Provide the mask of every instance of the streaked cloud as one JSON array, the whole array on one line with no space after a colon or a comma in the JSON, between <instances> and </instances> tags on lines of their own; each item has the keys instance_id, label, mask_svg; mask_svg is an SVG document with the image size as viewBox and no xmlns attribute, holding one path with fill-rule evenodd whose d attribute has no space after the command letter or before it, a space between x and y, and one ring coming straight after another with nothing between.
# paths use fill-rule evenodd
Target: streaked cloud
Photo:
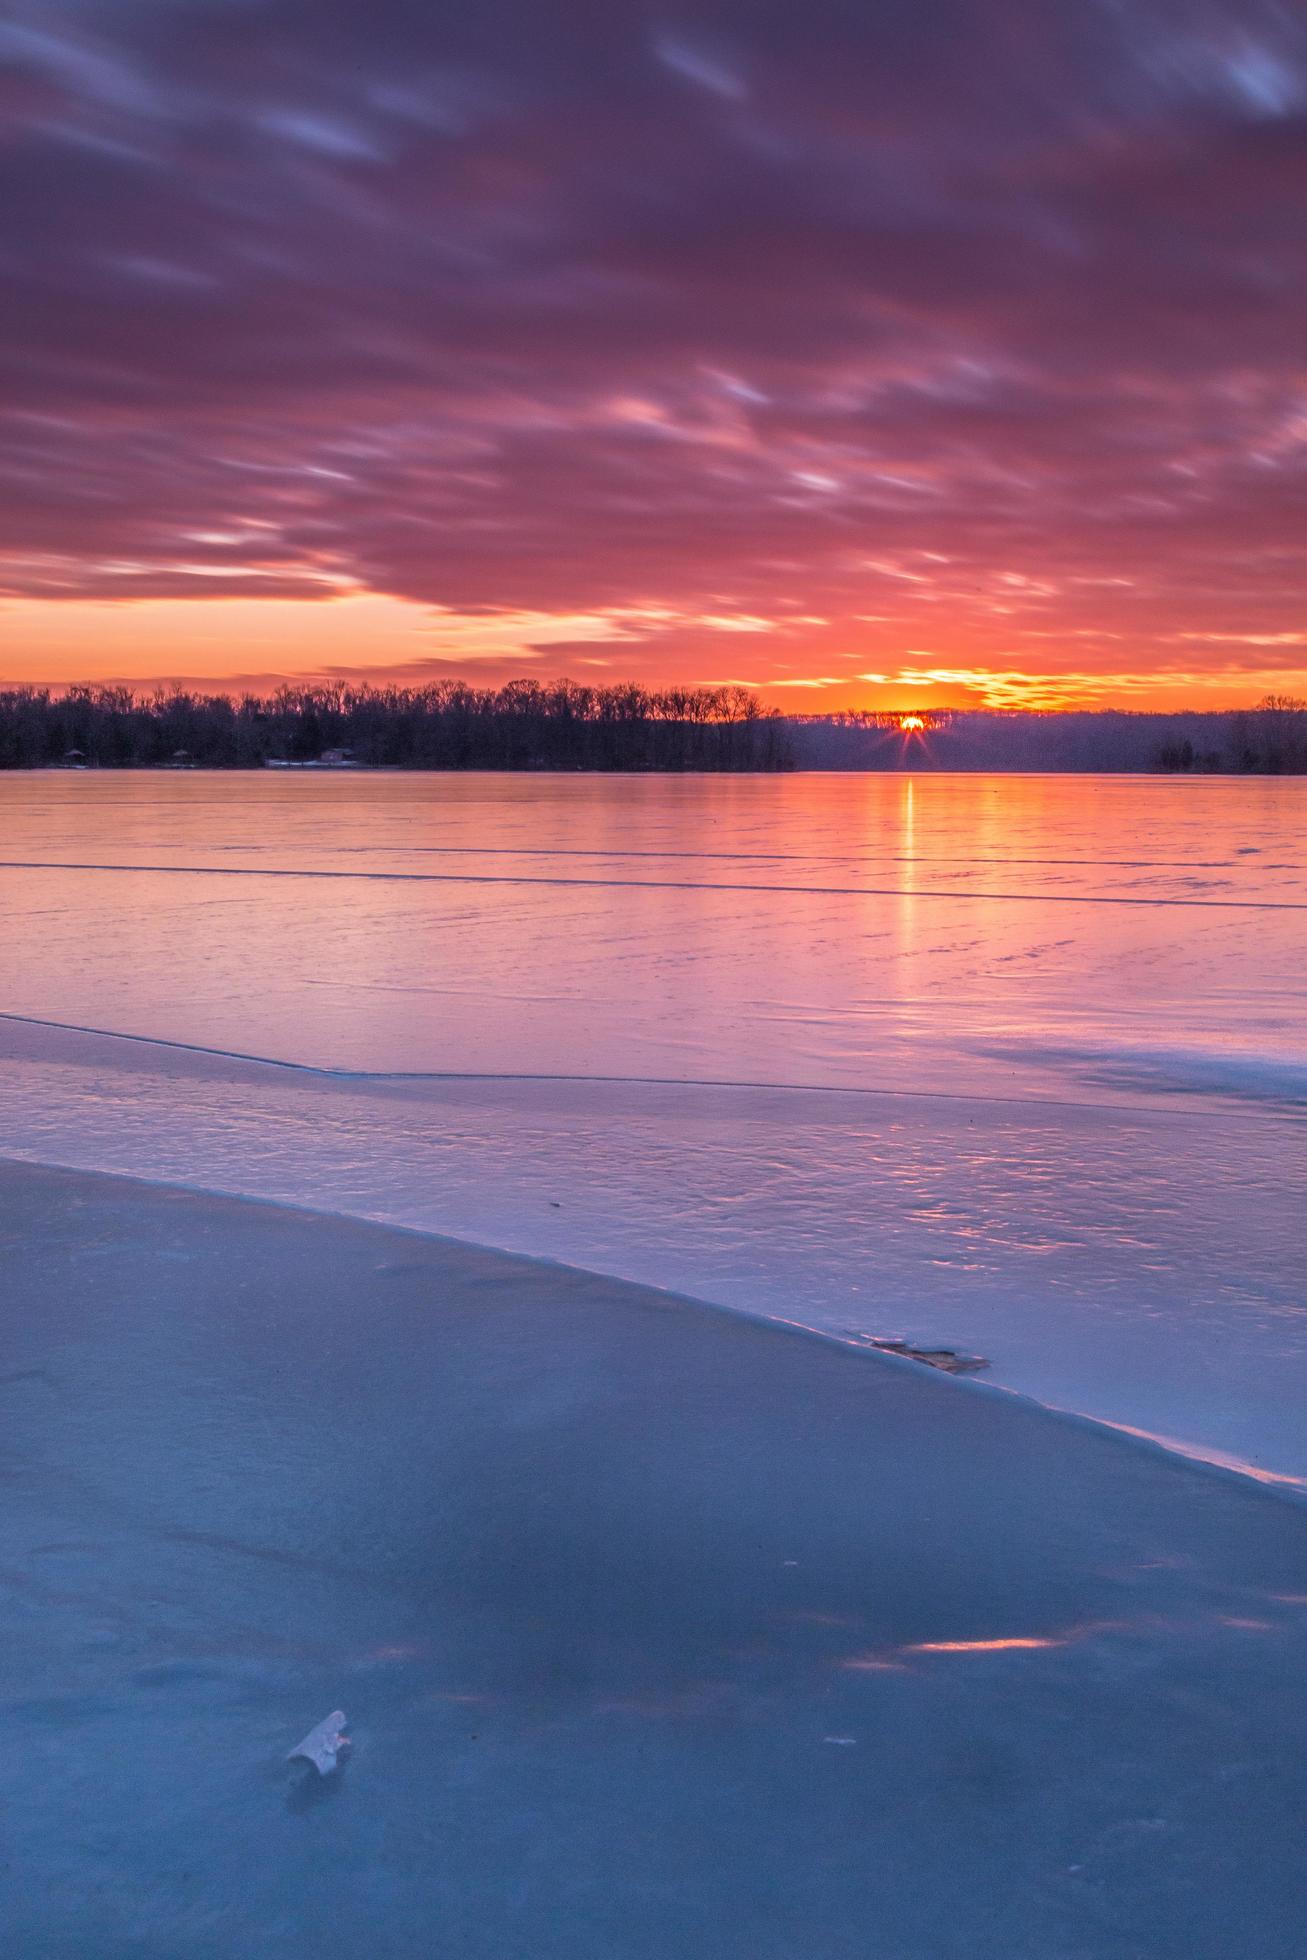
<instances>
[{"instance_id":1,"label":"streaked cloud","mask_svg":"<svg viewBox=\"0 0 1307 1960\"><path fill-rule=\"evenodd\" d=\"M1129 7L950 0L926 11L700 0L660 14L505 0L417 11L400 0L153 1L13 0L0 42L0 592L9 596L3 671L25 671L58 634L37 632L40 607L168 606L177 672L217 659L216 607L260 598L306 612L285 657L301 663L344 603L384 603L463 661L630 657L632 672L710 679L726 632L753 634L749 665L761 686L853 702L903 688L1005 701L1242 697L1254 674L1305 684L1303 537L1307 519L1307 258L1300 203L1307 153L1307 18L1273 0L1142 0ZM357 648L360 671L392 645L389 629Z\"/></svg>"}]
</instances>

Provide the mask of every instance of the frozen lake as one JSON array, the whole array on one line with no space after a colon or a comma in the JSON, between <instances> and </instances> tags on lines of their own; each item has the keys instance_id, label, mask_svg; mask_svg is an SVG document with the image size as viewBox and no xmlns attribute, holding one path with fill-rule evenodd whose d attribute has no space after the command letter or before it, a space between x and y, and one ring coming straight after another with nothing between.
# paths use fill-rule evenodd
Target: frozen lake
<instances>
[{"instance_id":1,"label":"frozen lake","mask_svg":"<svg viewBox=\"0 0 1307 1960\"><path fill-rule=\"evenodd\" d=\"M545 1255L853 1337L893 1333L979 1349L998 1383L1279 1476L1307 1479L1307 1296L1302 1257L1307 1134L1307 781L816 775L734 778L56 774L0 776L0 1151L299 1202Z\"/></svg>"}]
</instances>

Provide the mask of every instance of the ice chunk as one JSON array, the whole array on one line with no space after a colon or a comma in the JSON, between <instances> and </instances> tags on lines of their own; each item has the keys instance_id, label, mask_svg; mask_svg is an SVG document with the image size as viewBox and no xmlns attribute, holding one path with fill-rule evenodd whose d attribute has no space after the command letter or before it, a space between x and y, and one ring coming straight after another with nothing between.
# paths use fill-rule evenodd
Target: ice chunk
<instances>
[{"instance_id":1,"label":"ice chunk","mask_svg":"<svg viewBox=\"0 0 1307 1960\"><path fill-rule=\"evenodd\" d=\"M292 1761L302 1758L310 1762L322 1777L338 1769L340 1752L349 1747L349 1738L343 1734L345 1716L342 1710L335 1710L316 1726L288 1753L287 1760Z\"/></svg>"}]
</instances>

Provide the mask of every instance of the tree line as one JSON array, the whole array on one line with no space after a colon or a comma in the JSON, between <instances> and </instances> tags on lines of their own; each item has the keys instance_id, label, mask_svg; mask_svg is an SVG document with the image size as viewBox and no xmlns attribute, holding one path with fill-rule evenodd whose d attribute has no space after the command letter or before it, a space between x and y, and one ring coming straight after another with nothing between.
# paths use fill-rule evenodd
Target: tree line
<instances>
[{"instance_id":1,"label":"tree line","mask_svg":"<svg viewBox=\"0 0 1307 1960\"><path fill-rule=\"evenodd\" d=\"M1169 772L1203 771L1272 774L1307 774L1307 702L1289 695L1270 694L1250 711L1238 711L1226 717L1223 742L1213 748L1195 744L1189 737L1160 746L1156 758L1159 768Z\"/></svg>"},{"instance_id":2,"label":"tree line","mask_svg":"<svg viewBox=\"0 0 1307 1960\"><path fill-rule=\"evenodd\" d=\"M648 689L632 683L592 687L565 679L548 683L520 679L492 689L447 679L421 689L341 685L282 688L270 696L234 699L173 689L138 698L127 687L79 686L63 691L23 686L0 692L0 768L197 766L230 769L313 762L330 753L364 766L417 769L653 771L771 771L792 766L785 725L742 687Z\"/></svg>"}]
</instances>

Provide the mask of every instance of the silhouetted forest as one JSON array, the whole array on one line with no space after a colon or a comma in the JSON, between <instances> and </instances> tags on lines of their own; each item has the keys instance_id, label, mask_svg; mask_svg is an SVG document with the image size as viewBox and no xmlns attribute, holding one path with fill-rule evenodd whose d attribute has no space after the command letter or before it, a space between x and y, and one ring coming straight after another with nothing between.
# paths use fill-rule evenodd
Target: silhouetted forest
<instances>
[{"instance_id":1,"label":"silhouetted forest","mask_svg":"<svg viewBox=\"0 0 1307 1960\"><path fill-rule=\"evenodd\" d=\"M251 767L327 763L418 769L649 771L770 771L787 769L1307 774L1307 702L1271 695L1251 710L1218 712L912 710L910 729L900 714L885 712L782 717L741 688L649 690L633 683L606 687L518 680L493 690L447 680L423 689L334 686L284 689L265 699L164 691L143 699L120 687L78 687L65 692L25 687L0 691L0 767Z\"/></svg>"},{"instance_id":2,"label":"silhouetted forest","mask_svg":"<svg viewBox=\"0 0 1307 1960\"><path fill-rule=\"evenodd\" d=\"M544 684L522 679L492 690L447 680L422 689L335 686L283 689L271 697L234 700L173 690L140 700L122 687L78 687L63 693L23 687L0 693L0 767L180 767L243 768L319 761L414 769L654 771L769 771L789 767L791 759L784 723L743 688L649 690L633 684L595 688L565 680Z\"/></svg>"}]
</instances>

